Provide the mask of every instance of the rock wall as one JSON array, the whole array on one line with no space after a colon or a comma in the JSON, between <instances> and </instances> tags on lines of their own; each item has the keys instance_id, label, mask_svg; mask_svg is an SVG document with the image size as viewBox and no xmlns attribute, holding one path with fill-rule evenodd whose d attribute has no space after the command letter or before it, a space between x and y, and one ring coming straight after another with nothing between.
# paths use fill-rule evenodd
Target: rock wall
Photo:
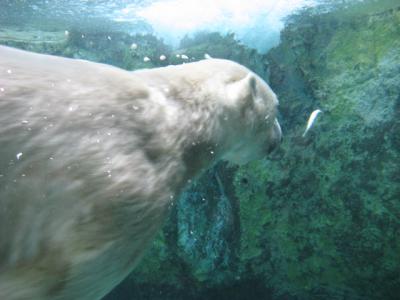
<instances>
[{"instance_id":1,"label":"rock wall","mask_svg":"<svg viewBox=\"0 0 400 300\"><path fill-rule=\"evenodd\" d=\"M268 160L258 161L239 168L229 167L223 164L210 172L184 194L164 232L170 254L169 258L153 265L158 267L144 272L146 261L131 275L131 282L145 279L147 274L172 272L152 282L156 292L176 298L216 299L397 299L400 292L400 147L399 140L400 90L400 9L390 9L378 13L342 14L336 11L322 14L314 14L306 11L291 19L282 33L281 44L260 61L268 60L271 85L281 100L281 118L285 136L282 148ZM323 111L306 137L302 137L308 115L317 107ZM167 264L174 260L173 268Z\"/></svg>"},{"instance_id":2,"label":"rock wall","mask_svg":"<svg viewBox=\"0 0 400 300\"><path fill-rule=\"evenodd\" d=\"M236 176L247 178L251 177L262 189L247 195L256 199L264 194L265 203L259 200L260 206L272 216L263 223L264 235L259 239L260 251L268 252L268 264L260 257L255 259L256 267L264 261L264 268L261 272L266 279L266 284L273 287L276 297L287 294L305 299L396 299L400 293L400 184L399 122L400 104L400 42L400 9L392 9L377 14L343 15L332 13L320 15L301 15L300 21L289 24L282 33L282 44L268 54L272 87L280 96L283 128L285 140L280 152L281 160L258 163L240 169ZM305 138L301 137L308 116L316 107L323 110L314 127ZM242 185L236 185L241 192L250 190Z\"/></svg>"}]
</instances>

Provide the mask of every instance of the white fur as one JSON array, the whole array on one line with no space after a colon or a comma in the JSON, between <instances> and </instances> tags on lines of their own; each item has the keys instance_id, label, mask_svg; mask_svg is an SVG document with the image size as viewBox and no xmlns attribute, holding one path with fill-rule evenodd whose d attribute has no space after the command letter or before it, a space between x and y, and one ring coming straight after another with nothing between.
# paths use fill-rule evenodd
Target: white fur
<instances>
[{"instance_id":1,"label":"white fur","mask_svg":"<svg viewBox=\"0 0 400 300\"><path fill-rule=\"evenodd\" d=\"M185 183L222 158L243 162L263 156L280 141L280 129L275 118L277 99L266 83L247 69L231 61L211 59L179 66L129 72L110 66L83 61L30 53L0 46L0 175L0 284L0 299L15 300L96 300L102 297L131 272L162 223L172 199L176 199Z\"/></svg>"}]
</instances>

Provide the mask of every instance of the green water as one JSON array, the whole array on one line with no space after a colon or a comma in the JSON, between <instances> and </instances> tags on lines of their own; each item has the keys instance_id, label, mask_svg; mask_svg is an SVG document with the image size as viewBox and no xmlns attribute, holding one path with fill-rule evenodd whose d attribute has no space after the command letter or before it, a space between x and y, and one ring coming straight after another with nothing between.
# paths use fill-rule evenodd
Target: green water
<instances>
[{"instance_id":1,"label":"green water","mask_svg":"<svg viewBox=\"0 0 400 300\"><path fill-rule=\"evenodd\" d=\"M321 1L320 5L294 11L287 15L278 41L264 47L267 51L263 53L239 39L240 33L216 27L214 32L204 31L189 36L179 35L179 43L172 43L143 18L138 17L124 22L116 21L115 13L130 4L144 7L152 1L18 1L4 0L0 12L0 44L36 52L106 63L128 70L158 67L188 62L181 55L186 55L189 61L201 60L206 55L233 60L248 67L268 82L280 100L279 118L284 134L282 146L268 158L240 166L220 162L187 188L171 211L167 221L138 267L103 300L158 299L251 299L298 300L331 299L400 300L400 5L397 1L368 1L355 4L351 1ZM318 108L323 111L305 138L301 137L310 113ZM267 21L265 30L258 33L261 41L269 30ZM265 25L256 24L257 31Z\"/></svg>"}]
</instances>

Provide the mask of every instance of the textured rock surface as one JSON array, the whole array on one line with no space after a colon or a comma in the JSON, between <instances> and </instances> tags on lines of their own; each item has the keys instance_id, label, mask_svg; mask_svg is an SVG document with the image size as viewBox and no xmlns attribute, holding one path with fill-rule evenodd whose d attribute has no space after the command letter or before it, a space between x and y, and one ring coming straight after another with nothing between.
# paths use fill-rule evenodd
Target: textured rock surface
<instances>
[{"instance_id":1,"label":"textured rock surface","mask_svg":"<svg viewBox=\"0 0 400 300\"><path fill-rule=\"evenodd\" d=\"M266 58L258 54L256 50L247 48L247 47L238 43L233 34L222 36L218 33L199 33L192 38L186 37L181 41L180 48L179 50L175 51L175 54L184 54L191 60L200 60L205 58L205 54L215 58L220 58L229 59L241 63L263 78L268 78L268 66ZM172 56L171 63L180 63L184 62L181 57Z\"/></svg>"},{"instance_id":2,"label":"textured rock surface","mask_svg":"<svg viewBox=\"0 0 400 300\"><path fill-rule=\"evenodd\" d=\"M267 55L271 71L270 83L280 98L285 141L279 152L269 160L255 162L243 167L227 171L234 180L224 179L225 195L231 199L229 209L219 210L226 202L215 174L221 174L221 170L209 173L185 193L173 220L166 227L175 226L175 242L167 246L174 251L169 261L177 260L171 276L164 277L161 283L170 280L170 289L178 287L197 299L251 299L260 298L289 299L396 299L400 293L400 185L399 121L400 97L399 16L399 9L375 13L344 15L332 13L321 15L303 13L296 22L289 23L282 35L282 44ZM306 138L301 138L309 113L318 107L324 111ZM203 204L202 198L211 194L223 201L219 206L214 201ZM234 231L220 231L233 221ZM217 265L214 254L221 257ZM226 291L235 291L234 296Z\"/></svg>"},{"instance_id":3,"label":"textured rock surface","mask_svg":"<svg viewBox=\"0 0 400 300\"><path fill-rule=\"evenodd\" d=\"M332 14L303 17L300 23L292 23L282 32L282 44L268 54L271 70L271 85L280 97L283 125L286 138L280 154L282 159L278 161L256 163L240 169L236 175L240 178L253 178L249 182L255 183L257 190L245 196L256 199L264 195L265 202L251 202L265 210L265 220L261 227L264 233L258 240L259 252L269 256L267 261L260 255L254 258L255 266L263 265L261 272L269 285L274 289L276 297L287 294L306 299L336 298L365 299L396 299L400 293L400 239L399 170L400 156L398 142L400 95L400 57L398 52L400 31L399 23L400 11L396 9L375 14L355 15L348 17ZM301 138L309 112L319 107L324 111L307 137ZM236 185L239 190L249 191L248 187Z\"/></svg>"},{"instance_id":4,"label":"textured rock surface","mask_svg":"<svg viewBox=\"0 0 400 300\"><path fill-rule=\"evenodd\" d=\"M15 26L0 28L0 44L36 52L87 60L110 64L129 70L156 67L168 65L169 61L160 59L161 56L171 57L171 49L160 40L151 35L130 35L124 32L102 31L78 31L74 29L62 31L53 31L33 30L32 28L18 27Z\"/></svg>"}]
</instances>

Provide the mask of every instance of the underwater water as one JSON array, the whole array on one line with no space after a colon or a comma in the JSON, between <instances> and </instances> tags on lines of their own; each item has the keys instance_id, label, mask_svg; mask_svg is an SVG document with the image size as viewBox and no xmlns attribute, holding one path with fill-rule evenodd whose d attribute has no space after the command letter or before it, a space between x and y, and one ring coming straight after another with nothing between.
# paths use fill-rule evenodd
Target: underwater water
<instances>
[{"instance_id":1,"label":"underwater water","mask_svg":"<svg viewBox=\"0 0 400 300\"><path fill-rule=\"evenodd\" d=\"M98 0L1 0L0 5L0 44L34 52L104 63L128 70L177 65L201 60L208 56L233 60L252 70L268 83L279 99L279 118L284 138L279 148L266 158L240 166L221 161L188 185L169 212L167 220L137 267L102 300L179 299L245 299L298 300L331 299L400 300L400 1L379 0L352 1L314 0L230 0ZM310 115L319 108L318 114L305 132ZM0 190L3 171L0 164ZM0 281L2 253L0 247Z\"/></svg>"}]
</instances>

